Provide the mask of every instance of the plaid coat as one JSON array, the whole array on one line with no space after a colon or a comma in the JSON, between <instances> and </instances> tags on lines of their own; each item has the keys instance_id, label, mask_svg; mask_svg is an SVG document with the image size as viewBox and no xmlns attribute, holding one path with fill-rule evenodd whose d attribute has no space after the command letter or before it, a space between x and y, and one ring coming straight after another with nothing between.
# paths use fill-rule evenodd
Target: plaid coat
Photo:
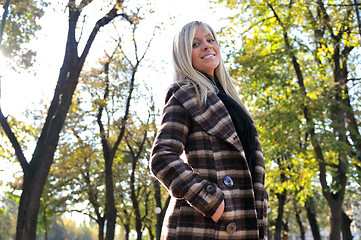
<instances>
[{"instance_id":1,"label":"plaid coat","mask_svg":"<svg viewBox=\"0 0 361 240\"><path fill-rule=\"evenodd\" d=\"M262 239L267 239L267 222L266 218L268 199L268 193L264 186L265 170L263 156L258 136L256 134L257 150L257 159L254 179L252 180L243 149L229 114L222 101L213 93L208 94L206 106L197 100L194 89L186 83L172 85L167 93L162 122L153 146L150 167L153 174L168 190L172 197L164 219L161 239ZM210 218L216 211L222 200L225 200L225 211L217 223ZM184 161L180 156L184 151L186 157Z\"/></svg>"}]
</instances>

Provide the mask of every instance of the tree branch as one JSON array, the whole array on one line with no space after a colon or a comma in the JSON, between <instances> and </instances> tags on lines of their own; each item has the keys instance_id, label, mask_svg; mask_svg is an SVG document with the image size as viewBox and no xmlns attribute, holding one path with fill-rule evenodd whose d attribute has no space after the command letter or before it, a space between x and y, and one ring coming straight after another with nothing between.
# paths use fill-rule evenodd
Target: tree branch
<instances>
[{"instance_id":1,"label":"tree branch","mask_svg":"<svg viewBox=\"0 0 361 240\"><path fill-rule=\"evenodd\" d=\"M318 7L321 11L322 15L321 18L326 21L322 22L325 24L329 31L332 38L334 39L337 37L334 34L332 27L332 26L329 25L330 19L330 17L327 13L326 9L322 0L317 0Z\"/></svg>"},{"instance_id":2,"label":"tree branch","mask_svg":"<svg viewBox=\"0 0 361 240\"><path fill-rule=\"evenodd\" d=\"M29 171L29 164L26 159L19 143L9 124L4 116L0 106L0 123L4 131L11 143L15 151L15 153L21 166L25 176L26 175L27 175Z\"/></svg>"},{"instance_id":3,"label":"tree branch","mask_svg":"<svg viewBox=\"0 0 361 240\"><path fill-rule=\"evenodd\" d=\"M84 8L94 0L81 0L83 1L79 4L78 9L80 11L82 11L83 7Z\"/></svg>"},{"instance_id":4,"label":"tree branch","mask_svg":"<svg viewBox=\"0 0 361 240\"><path fill-rule=\"evenodd\" d=\"M107 140L105 132L105 129L101 119L102 118L102 114L104 110L104 107L108 98L109 92L109 69L110 59L105 63L104 68L104 72L106 76L106 87L105 89L104 96L101 103L100 102L99 110L97 116L97 121L99 128L100 134L104 157L105 159L109 159L110 153L109 148L110 150Z\"/></svg>"},{"instance_id":5,"label":"tree branch","mask_svg":"<svg viewBox=\"0 0 361 240\"><path fill-rule=\"evenodd\" d=\"M123 117L121 121L121 130L115 143L111 151L111 154L114 155L124 135L125 131L125 125L129 115L130 108L130 104L132 97L132 93L134 89L135 75L136 69L134 69L130 83L127 100L126 103L125 112Z\"/></svg>"},{"instance_id":6,"label":"tree branch","mask_svg":"<svg viewBox=\"0 0 361 240\"><path fill-rule=\"evenodd\" d=\"M79 65L83 64L93 42L100 28L107 24L117 17L121 16L131 23L133 23L132 19L129 18L125 13L119 14L117 14L117 11L121 8L120 5L122 5L124 1L118 1L118 3L114 5L112 9L103 17L97 21L89 37L82 53L79 59Z\"/></svg>"},{"instance_id":7,"label":"tree branch","mask_svg":"<svg viewBox=\"0 0 361 240\"><path fill-rule=\"evenodd\" d=\"M326 166L324 157L322 149L319 143L315 132L313 120L310 118L310 114L309 107L304 103L302 103L302 110L308 126L308 130L311 140L312 145L314 149L315 154L319 164L319 175L320 181L324 195L325 195L326 199L331 199L332 197L326 179ZM298 81L298 85L299 85L302 96L306 99L308 99L303 76L300 66L296 57L292 50L293 50L290 44L288 36L287 31L281 20L278 16L275 10L271 4L267 3L279 23L283 29L283 34L287 52L292 61L292 64L295 70Z\"/></svg>"}]
</instances>

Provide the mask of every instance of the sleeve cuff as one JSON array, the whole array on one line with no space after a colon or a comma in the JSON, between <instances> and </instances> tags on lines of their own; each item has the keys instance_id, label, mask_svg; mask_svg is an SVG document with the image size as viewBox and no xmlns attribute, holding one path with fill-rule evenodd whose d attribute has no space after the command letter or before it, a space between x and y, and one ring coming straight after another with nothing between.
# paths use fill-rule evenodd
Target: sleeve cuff
<instances>
[{"instance_id":1,"label":"sleeve cuff","mask_svg":"<svg viewBox=\"0 0 361 240\"><path fill-rule=\"evenodd\" d=\"M192 198L187 200L192 207L205 216L210 217L214 214L223 200L224 198L224 194L220 188L215 184L213 183L207 182L198 194Z\"/></svg>"}]
</instances>

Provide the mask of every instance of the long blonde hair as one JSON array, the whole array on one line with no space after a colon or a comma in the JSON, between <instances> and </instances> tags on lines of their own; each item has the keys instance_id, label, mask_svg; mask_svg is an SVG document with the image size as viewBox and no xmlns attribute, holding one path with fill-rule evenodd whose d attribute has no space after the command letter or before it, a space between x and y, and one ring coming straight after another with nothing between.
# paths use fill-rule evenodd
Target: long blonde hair
<instances>
[{"instance_id":1,"label":"long blonde hair","mask_svg":"<svg viewBox=\"0 0 361 240\"><path fill-rule=\"evenodd\" d=\"M173 58L175 74L174 81L178 83L187 81L193 85L200 102L206 103L207 99L208 91L215 92L215 86L208 80L206 76L199 71L193 68L192 63L192 46L195 33L198 26L202 26L209 30L217 43L218 43L214 30L206 23L198 21L192 21L184 26L176 35L173 42ZM240 98L232 81L227 72L222 57L220 63L215 70L215 74L227 95L231 97L242 106L249 116L250 115Z\"/></svg>"}]
</instances>

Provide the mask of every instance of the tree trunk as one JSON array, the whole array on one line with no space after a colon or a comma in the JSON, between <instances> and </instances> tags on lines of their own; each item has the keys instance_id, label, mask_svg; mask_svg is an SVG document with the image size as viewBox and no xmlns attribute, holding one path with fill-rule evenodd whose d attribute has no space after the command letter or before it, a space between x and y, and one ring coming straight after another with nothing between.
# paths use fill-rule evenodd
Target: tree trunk
<instances>
[{"instance_id":1,"label":"tree trunk","mask_svg":"<svg viewBox=\"0 0 361 240\"><path fill-rule=\"evenodd\" d=\"M333 193L335 189L331 189L327 182L327 173L326 162L322 148L317 137L312 116L306 102L303 102L303 108L304 116L306 120L311 141L319 167L319 177L322 189L322 192L328 203L331 215L330 224L331 229L330 240L340 240L341 212L342 204L344 197L347 180L346 174L347 164L347 157L344 152L338 152L339 156L332 175L334 184L338 186L337 192ZM332 102L331 110L332 126L335 131L335 137L343 144L347 144L345 126L344 109L342 109L342 99L343 91L347 78L347 55L352 48L346 46L344 50L340 51L340 47L341 33L335 34L331 32L332 37L334 41L334 51L331 62L333 70L335 85L335 101ZM300 89L300 92L305 99L309 99L307 93L304 83L304 79L300 65L291 45L285 25L279 18L272 5L268 3L275 17L283 29L284 40L287 52L290 58L295 71ZM328 30L332 31L332 25L329 21L330 19L325 8L322 0L317 0L318 16ZM341 51L343 56L339 56ZM341 31L347 31L347 28Z\"/></svg>"},{"instance_id":2,"label":"tree trunk","mask_svg":"<svg viewBox=\"0 0 361 240\"><path fill-rule=\"evenodd\" d=\"M289 231L288 222L285 222L283 225L283 233L282 240L288 240L289 238L288 239Z\"/></svg>"},{"instance_id":3,"label":"tree trunk","mask_svg":"<svg viewBox=\"0 0 361 240\"><path fill-rule=\"evenodd\" d=\"M300 215L298 211L297 210L298 209L295 209L296 211L296 220L300 230L300 233L301 237L300 235L301 240L305 240L305 231Z\"/></svg>"},{"instance_id":4,"label":"tree trunk","mask_svg":"<svg viewBox=\"0 0 361 240\"><path fill-rule=\"evenodd\" d=\"M71 60L65 62L62 68L58 83L52 103L49 109L49 113L41 135L38 142L28 169L24 171L24 176L23 191L21 195L18 213L16 240L30 240L36 238L36 230L38 213L40 205L40 201L44 187L58 142L60 132L70 105L72 96L76 87L80 69L73 65L71 65ZM66 77L66 73L70 73L68 77ZM70 54L65 58L70 58ZM66 47L69 48L70 44Z\"/></svg>"},{"instance_id":5,"label":"tree trunk","mask_svg":"<svg viewBox=\"0 0 361 240\"><path fill-rule=\"evenodd\" d=\"M125 233L125 238L123 239L128 240L129 240L130 234L130 225L128 224L126 225L124 225L124 229L126 234Z\"/></svg>"},{"instance_id":6,"label":"tree trunk","mask_svg":"<svg viewBox=\"0 0 361 240\"><path fill-rule=\"evenodd\" d=\"M142 220L140 214L139 205L137 197L135 191L135 173L137 161L137 159L133 155L132 169L130 185L131 191L131 198L135 216L135 224L137 235L137 240L141 240L142 238Z\"/></svg>"},{"instance_id":7,"label":"tree trunk","mask_svg":"<svg viewBox=\"0 0 361 240\"><path fill-rule=\"evenodd\" d=\"M153 234L151 226L146 227L148 228L149 236L150 240L154 240L154 234Z\"/></svg>"},{"instance_id":8,"label":"tree trunk","mask_svg":"<svg viewBox=\"0 0 361 240\"><path fill-rule=\"evenodd\" d=\"M104 240L104 230L105 220L103 219L99 219L97 220L98 226L98 240Z\"/></svg>"},{"instance_id":9,"label":"tree trunk","mask_svg":"<svg viewBox=\"0 0 361 240\"><path fill-rule=\"evenodd\" d=\"M113 175L112 168L115 155L116 151L118 147L117 143L120 142L123 136L122 131L120 135L117 140L116 144L111 148L109 144L104 126L101 120L102 118L102 114L104 110L104 106L100 105L97 117L97 121L99 128L103 153L103 156L105 164L104 168L105 176L105 209L106 229L106 233L105 240L114 240L115 230L117 210L115 206L114 193ZM106 76L106 84L103 101L106 101L109 95L109 69L110 59L104 64L104 72Z\"/></svg>"},{"instance_id":10,"label":"tree trunk","mask_svg":"<svg viewBox=\"0 0 361 240\"><path fill-rule=\"evenodd\" d=\"M347 92L347 77L348 73L347 66L348 55L352 48L352 47L345 45L342 51L340 42L343 34L349 34L350 29L344 28L344 26L337 30L337 35L333 32L332 27L333 23L330 22L330 18L322 0L317 0L320 19L324 23L326 28L330 31L333 46L332 61L331 60L334 82L334 92L330 92L332 97L331 102L330 112L332 124L337 141L339 141L341 145L348 145L346 124L347 112L348 112L344 105L344 97ZM324 195L329 205L331 214L331 224L330 240L337 240L341 239L342 207L347 183L348 153L347 151L337 151L338 155L337 164L334 170L335 172L332 176L333 180L337 185L337 190L335 191L326 185L325 166L321 169L323 177L321 181L322 189ZM349 14L345 14L350 16L352 10L349 8ZM325 164L323 159L323 165Z\"/></svg>"},{"instance_id":11,"label":"tree trunk","mask_svg":"<svg viewBox=\"0 0 361 240\"><path fill-rule=\"evenodd\" d=\"M32 239L35 239L36 233L36 228L32 227L37 225L37 218L42 187L38 185L38 186L35 190L33 186L37 186L33 177L29 179L31 177L26 178L24 177L23 191L21 195L18 213L16 240L24 240L28 238L24 236L28 236ZM37 193L40 192L40 194Z\"/></svg>"},{"instance_id":12,"label":"tree trunk","mask_svg":"<svg viewBox=\"0 0 361 240\"><path fill-rule=\"evenodd\" d=\"M282 240L282 232L283 220L284 206L286 202L286 191L282 192L284 193L277 194L278 202L278 214L275 225L276 225L275 234L275 240Z\"/></svg>"},{"instance_id":13,"label":"tree trunk","mask_svg":"<svg viewBox=\"0 0 361 240\"><path fill-rule=\"evenodd\" d=\"M341 219L342 213L342 204L336 201L333 201L331 204L329 201L330 206L330 210L331 214L330 218L330 224L331 226L329 238L331 240L340 240L341 238L341 225L342 217Z\"/></svg>"},{"instance_id":14,"label":"tree trunk","mask_svg":"<svg viewBox=\"0 0 361 240\"><path fill-rule=\"evenodd\" d=\"M14 141L11 141L15 149L16 153L24 172L23 193L22 191L18 212L18 217L16 235L16 240L36 240L37 219L40 204L40 200L58 142L60 132L65 120L66 115L71 104L72 97L78 82L79 75L94 40L100 28L108 23L118 16L117 12L122 1L112 8L110 12L97 22L89 36L88 40L80 57L78 55L78 45L75 32L78 18L82 10L90 1L82 3L80 8L75 5L75 1L71 0L68 5L69 11L69 27L65 55L58 80L53 99L51 103L45 123L38 141L31 161L29 164L23 161L23 156L19 152L19 148L14 145Z\"/></svg>"},{"instance_id":15,"label":"tree trunk","mask_svg":"<svg viewBox=\"0 0 361 240\"><path fill-rule=\"evenodd\" d=\"M115 206L114 193L113 179L112 170L112 165L113 159L110 161L106 159L105 158L105 162L106 166L105 169L106 195L106 226L106 235L105 239L108 240L113 240L114 238L115 232L116 220L117 210Z\"/></svg>"},{"instance_id":16,"label":"tree trunk","mask_svg":"<svg viewBox=\"0 0 361 240\"><path fill-rule=\"evenodd\" d=\"M306 201L305 208L306 206L307 216L308 220L310 225L313 237L314 240L321 240L321 236L319 226L316 217L314 202L313 198L311 198L309 197Z\"/></svg>"},{"instance_id":17,"label":"tree trunk","mask_svg":"<svg viewBox=\"0 0 361 240\"><path fill-rule=\"evenodd\" d=\"M116 222L117 210L115 205L114 192L114 185L112 168L115 156L119 146L124 136L126 127L126 123L129 116L130 102L132 98L132 93L134 89L134 83L135 79L134 76L135 72L133 72L132 78L130 82L130 86L126 103L126 107L124 115L121 120L121 128L116 141L112 147L110 145L108 140L109 136L107 136L106 131L102 122L102 114L104 110L104 106L100 104L99 111L97 117L97 121L100 131L101 140L103 155L105 162L105 187L106 194L105 215L107 223L106 226L106 240L114 240ZM107 100L109 93L109 68L110 60L105 64L104 68L104 72L106 75L106 86L103 100Z\"/></svg>"},{"instance_id":18,"label":"tree trunk","mask_svg":"<svg viewBox=\"0 0 361 240\"><path fill-rule=\"evenodd\" d=\"M351 225L352 221L344 211L342 211L342 224L341 222L342 238L344 240L352 240L353 238L351 230Z\"/></svg>"},{"instance_id":19,"label":"tree trunk","mask_svg":"<svg viewBox=\"0 0 361 240\"><path fill-rule=\"evenodd\" d=\"M161 212L162 213L158 214L157 219L157 240L160 240L161 235L161 231L162 225L165 215L167 209L169 205L171 198L169 195L165 203L163 208L161 208Z\"/></svg>"}]
</instances>

